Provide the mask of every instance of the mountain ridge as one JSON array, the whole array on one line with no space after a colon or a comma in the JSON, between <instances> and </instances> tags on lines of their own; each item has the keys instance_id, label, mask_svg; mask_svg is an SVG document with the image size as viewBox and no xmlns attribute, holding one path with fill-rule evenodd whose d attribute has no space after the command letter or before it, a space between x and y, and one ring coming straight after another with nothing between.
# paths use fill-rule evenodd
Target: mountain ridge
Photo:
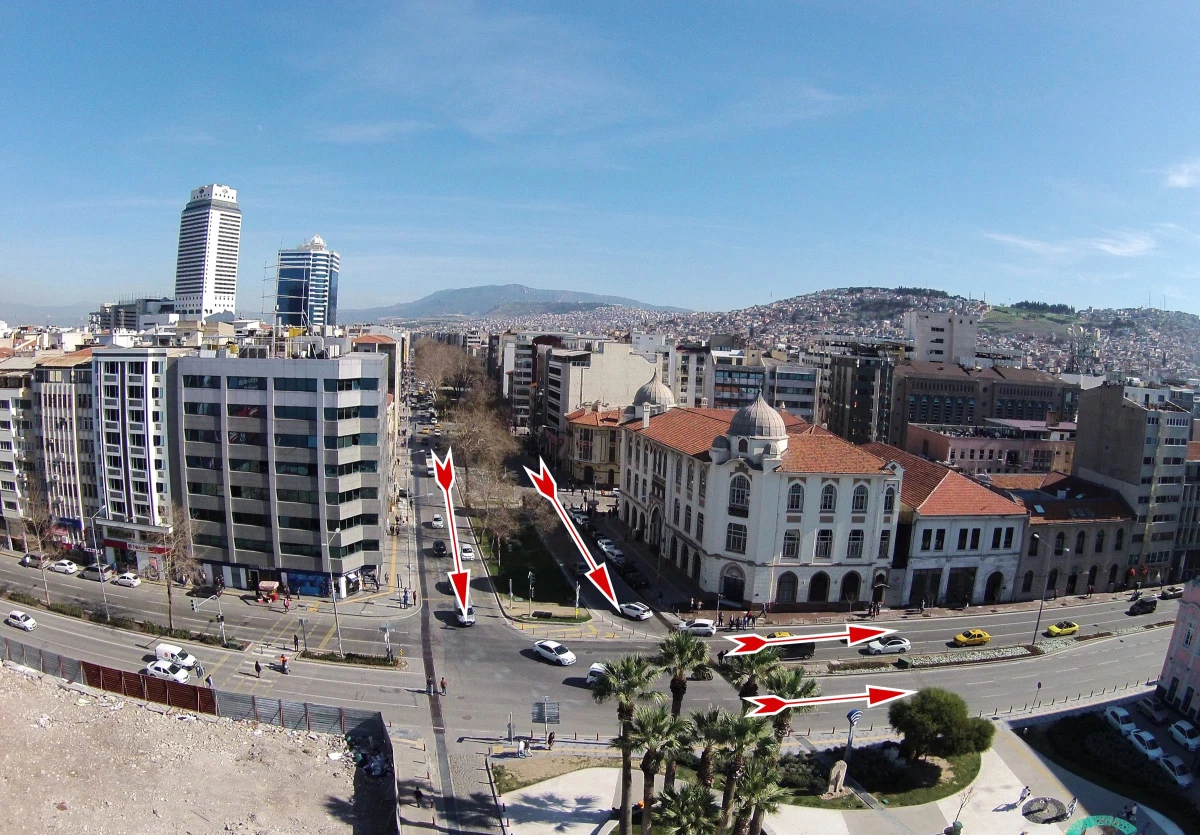
<instances>
[{"instance_id":1,"label":"mountain ridge","mask_svg":"<svg viewBox=\"0 0 1200 835\"><path fill-rule=\"evenodd\" d=\"M403 319L453 317L484 317L490 315L502 315L510 310L521 309L526 313L539 306L551 307L565 305L615 305L644 310L683 313L691 312L683 308L651 305L630 298L577 291L536 288L514 283L501 285L488 285L440 290L414 301L379 307L339 311L339 321L344 322L375 320L389 318Z\"/></svg>"}]
</instances>

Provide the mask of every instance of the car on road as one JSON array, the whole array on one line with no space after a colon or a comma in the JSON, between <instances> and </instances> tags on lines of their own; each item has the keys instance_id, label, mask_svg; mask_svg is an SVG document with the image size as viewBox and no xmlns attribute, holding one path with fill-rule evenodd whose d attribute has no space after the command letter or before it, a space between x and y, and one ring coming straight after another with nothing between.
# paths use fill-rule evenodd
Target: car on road
<instances>
[{"instance_id":1,"label":"car on road","mask_svg":"<svg viewBox=\"0 0 1200 835\"><path fill-rule=\"evenodd\" d=\"M447 554L447 548L446 543L442 540L437 540L433 543L432 550L435 557L445 557Z\"/></svg>"},{"instance_id":2,"label":"car on road","mask_svg":"<svg viewBox=\"0 0 1200 835\"><path fill-rule=\"evenodd\" d=\"M626 584L632 589L636 591L641 591L650 588L650 583L648 579L636 571L629 574L625 577Z\"/></svg>"},{"instance_id":3,"label":"car on road","mask_svg":"<svg viewBox=\"0 0 1200 835\"><path fill-rule=\"evenodd\" d=\"M1150 720L1155 724L1161 725L1166 723L1169 718L1169 714L1165 708L1157 699L1152 696L1148 696L1138 700L1135 706L1138 712Z\"/></svg>"},{"instance_id":4,"label":"car on road","mask_svg":"<svg viewBox=\"0 0 1200 835\"><path fill-rule=\"evenodd\" d=\"M434 467L431 463L426 469L426 476L429 478L436 478L436 472Z\"/></svg>"},{"instance_id":5,"label":"car on road","mask_svg":"<svg viewBox=\"0 0 1200 835\"><path fill-rule=\"evenodd\" d=\"M606 664L602 662L596 662L591 665L585 679L585 684L590 687L594 685L600 677L605 674Z\"/></svg>"},{"instance_id":6,"label":"car on road","mask_svg":"<svg viewBox=\"0 0 1200 835\"><path fill-rule=\"evenodd\" d=\"M15 610L10 612L5 619L5 623L11 626L27 631L32 631L37 625L35 619L26 613L18 610Z\"/></svg>"},{"instance_id":7,"label":"car on road","mask_svg":"<svg viewBox=\"0 0 1200 835\"><path fill-rule=\"evenodd\" d=\"M1127 611L1128 615L1134 616L1147 614L1155 612L1157 607L1157 599L1144 597L1135 600Z\"/></svg>"},{"instance_id":8,"label":"car on road","mask_svg":"<svg viewBox=\"0 0 1200 835\"><path fill-rule=\"evenodd\" d=\"M443 518L440 514L435 514L431 520L431 524L432 528L437 529L444 529L445 525L445 522Z\"/></svg>"},{"instance_id":9,"label":"car on road","mask_svg":"<svg viewBox=\"0 0 1200 835\"><path fill-rule=\"evenodd\" d=\"M886 653L905 653L911 650L911 642L906 638L895 636L891 636L871 641L867 646L868 653L872 655L878 655Z\"/></svg>"},{"instance_id":10,"label":"car on road","mask_svg":"<svg viewBox=\"0 0 1200 835\"><path fill-rule=\"evenodd\" d=\"M1061 621L1048 627L1047 634L1052 637L1062 637L1077 634L1079 630L1078 624L1072 621Z\"/></svg>"},{"instance_id":11,"label":"car on road","mask_svg":"<svg viewBox=\"0 0 1200 835\"><path fill-rule=\"evenodd\" d=\"M991 638L990 634L981 629L974 628L965 630L954 637L953 642L956 646L981 646L990 642Z\"/></svg>"},{"instance_id":12,"label":"car on road","mask_svg":"<svg viewBox=\"0 0 1200 835\"><path fill-rule=\"evenodd\" d=\"M135 572L125 572L116 577L113 582L117 585L133 588L141 585L142 581L140 577Z\"/></svg>"},{"instance_id":13,"label":"car on road","mask_svg":"<svg viewBox=\"0 0 1200 835\"><path fill-rule=\"evenodd\" d=\"M26 553L19 562L20 566L38 568L49 567L50 559L44 555L32 553Z\"/></svg>"},{"instance_id":14,"label":"car on road","mask_svg":"<svg viewBox=\"0 0 1200 835\"><path fill-rule=\"evenodd\" d=\"M653 613L649 607L642 603L636 602L627 602L621 604L620 609L621 614L626 617L631 619L640 621L650 619Z\"/></svg>"},{"instance_id":15,"label":"car on road","mask_svg":"<svg viewBox=\"0 0 1200 835\"><path fill-rule=\"evenodd\" d=\"M1159 599L1165 600L1182 598L1183 593L1183 588L1175 586L1171 586L1162 590L1159 595Z\"/></svg>"},{"instance_id":16,"label":"car on road","mask_svg":"<svg viewBox=\"0 0 1200 835\"><path fill-rule=\"evenodd\" d=\"M105 582L112 578L115 572L109 565L91 564L85 568L80 572L80 576L85 579L95 580Z\"/></svg>"},{"instance_id":17,"label":"car on road","mask_svg":"<svg viewBox=\"0 0 1200 835\"><path fill-rule=\"evenodd\" d=\"M575 664L577 660L575 654L562 644L552 640L543 640L535 643L534 648L538 655L545 660L563 666L567 666Z\"/></svg>"},{"instance_id":18,"label":"car on road","mask_svg":"<svg viewBox=\"0 0 1200 835\"><path fill-rule=\"evenodd\" d=\"M1127 736L1138 729L1129 712L1122 707L1112 706L1105 709L1104 713L1104 717L1108 724L1123 736Z\"/></svg>"},{"instance_id":19,"label":"car on road","mask_svg":"<svg viewBox=\"0 0 1200 835\"><path fill-rule=\"evenodd\" d=\"M1129 739L1135 748L1153 762L1161 759L1164 754L1162 747L1153 734L1148 731L1142 730L1135 730L1129 735Z\"/></svg>"},{"instance_id":20,"label":"car on road","mask_svg":"<svg viewBox=\"0 0 1200 835\"><path fill-rule=\"evenodd\" d=\"M462 608L455 606L457 624L461 626L466 627L474 625L476 621L474 606L468 606L465 612Z\"/></svg>"},{"instance_id":21,"label":"car on road","mask_svg":"<svg viewBox=\"0 0 1200 835\"><path fill-rule=\"evenodd\" d=\"M1177 785L1182 788L1187 788L1191 786L1194 780L1190 769L1179 756L1175 755L1161 757L1158 761L1160 766Z\"/></svg>"},{"instance_id":22,"label":"car on road","mask_svg":"<svg viewBox=\"0 0 1200 835\"><path fill-rule=\"evenodd\" d=\"M716 627L713 620L700 618L685 622L679 625L678 631L688 632L694 635L705 637L713 637L716 633Z\"/></svg>"},{"instance_id":23,"label":"car on road","mask_svg":"<svg viewBox=\"0 0 1200 835\"><path fill-rule=\"evenodd\" d=\"M596 540L596 544L599 549L607 553L611 550L616 548L615 544L610 539L603 537Z\"/></svg>"},{"instance_id":24,"label":"car on road","mask_svg":"<svg viewBox=\"0 0 1200 835\"><path fill-rule=\"evenodd\" d=\"M1168 731L1171 737L1178 743L1190 752L1195 752L1200 746L1200 731L1190 722L1186 720L1178 720L1169 727Z\"/></svg>"},{"instance_id":25,"label":"car on road","mask_svg":"<svg viewBox=\"0 0 1200 835\"><path fill-rule=\"evenodd\" d=\"M464 542L460 547L461 560L466 561L472 561L476 559L476 553L472 545Z\"/></svg>"},{"instance_id":26,"label":"car on road","mask_svg":"<svg viewBox=\"0 0 1200 835\"><path fill-rule=\"evenodd\" d=\"M50 566L50 570L59 573L74 575L79 569L77 564L70 560L66 559L62 559Z\"/></svg>"},{"instance_id":27,"label":"car on road","mask_svg":"<svg viewBox=\"0 0 1200 835\"><path fill-rule=\"evenodd\" d=\"M580 561L573 564L573 572L574 576L579 577L585 576L591 569L587 563L582 561Z\"/></svg>"},{"instance_id":28,"label":"car on road","mask_svg":"<svg viewBox=\"0 0 1200 835\"><path fill-rule=\"evenodd\" d=\"M145 675L182 684L188 683L190 676L188 670L174 663L159 659L149 663L143 671Z\"/></svg>"},{"instance_id":29,"label":"car on road","mask_svg":"<svg viewBox=\"0 0 1200 835\"><path fill-rule=\"evenodd\" d=\"M621 549L614 547L605 552L606 558L615 565L621 565L625 563L625 554Z\"/></svg>"}]
</instances>

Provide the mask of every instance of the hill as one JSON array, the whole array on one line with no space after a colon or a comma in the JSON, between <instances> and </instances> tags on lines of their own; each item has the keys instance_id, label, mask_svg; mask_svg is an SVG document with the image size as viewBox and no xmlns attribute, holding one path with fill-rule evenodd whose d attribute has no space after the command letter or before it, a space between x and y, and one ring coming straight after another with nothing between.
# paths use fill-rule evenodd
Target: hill
<instances>
[{"instance_id":1,"label":"hill","mask_svg":"<svg viewBox=\"0 0 1200 835\"><path fill-rule=\"evenodd\" d=\"M366 322L387 319L414 319L448 317L481 317L503 315L506 311L519 310L526 315L542 312L563 312L561 305L618 305L637 309L686 313L685 309L650 305L628 298L564 290L533 288L518 284L488 285L437 291L416 301L375 308L339 311L339 320L345 322Z\"/></svg>"},{"instance_id":2,"label":"hill","mask_svg":"<svg viewBox=\"0 0 1200 835\"><path fill-rule=\"evenodd\" d=\"M34 305L4 300L0 300L0 321L4 321L14 328L23 325L39 325L78 326L87 322L90 313L99 307L95 304L73 304L58 306Z\"/></svg>"}]
</instances>

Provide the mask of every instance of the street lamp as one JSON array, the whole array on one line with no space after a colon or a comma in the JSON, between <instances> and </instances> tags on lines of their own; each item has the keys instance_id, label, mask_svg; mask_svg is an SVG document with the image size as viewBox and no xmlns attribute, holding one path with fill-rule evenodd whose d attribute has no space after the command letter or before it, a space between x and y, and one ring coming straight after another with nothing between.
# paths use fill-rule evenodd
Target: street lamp
<instances>
[{"instance_id":1,"label":"street lamp","mask_svg":"<svg viewBox=\"0 0 1200 835\"><path fill-rule=\"evenodd\" d=\"M532 617L532 605L534 593L535 574L531 569L528 573L527 577L529 585L529 616Z\"/></svg>"},{"instance_id":2,"label":"street lamp","mask_svg":"<svg viewBox=\"0 0 1200 835\"><path fill-rule=\"evenodd\" d=\"M97 517L103 512L103 507L93 515L90 520L90 526L97 564L102 594L102 597L106 621L110 621L111 618L106 596L106 580L104 572L105 563L101 558L102 551L100 549L95 525Z\"/></svg>"},{"instance_id":3,"label":"street lamp","mask_svg":"<svg viewBox=\"0 0 1200 835\"><path fill-rule=\"evenodd\" d=\"M338 531L331 532L326 541L326 553L330 555L330 568L329 573L334 616L338 642L338 652L339 656L344 656L337 600L338 596L338 591L335 584L334 575L332 571L332 564L331 543L333 538L337 535Z\"/></svg>"}]
</instances>

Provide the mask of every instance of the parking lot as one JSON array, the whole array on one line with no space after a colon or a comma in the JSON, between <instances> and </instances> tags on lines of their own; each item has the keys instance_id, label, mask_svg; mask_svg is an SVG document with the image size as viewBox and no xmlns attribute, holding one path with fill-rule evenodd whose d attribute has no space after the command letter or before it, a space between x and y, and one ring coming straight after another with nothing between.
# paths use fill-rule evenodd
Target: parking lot
<instances>
[{"instance_id":1,"label":"parking lot","mask_svg":"<svg viewBox=\"0 0 1200 835\"><path fill-rule=\"evenodd\" d=\"M1181 764L1192 779L1190 786L1183 791L1194 802L1200 802L1200 783L1194 772L1200 762L1200 732L1191 721L1180 719L1177 714L1165 708L1151 695L1132 702L1106 707L1102 714L1109 727L1129 740L1140 755L1154 762L1164 758L1171 758L1172 763ZM1164 769L1164 773L1171 777L1171 772Z\"/></svg>"}]
</instances>

